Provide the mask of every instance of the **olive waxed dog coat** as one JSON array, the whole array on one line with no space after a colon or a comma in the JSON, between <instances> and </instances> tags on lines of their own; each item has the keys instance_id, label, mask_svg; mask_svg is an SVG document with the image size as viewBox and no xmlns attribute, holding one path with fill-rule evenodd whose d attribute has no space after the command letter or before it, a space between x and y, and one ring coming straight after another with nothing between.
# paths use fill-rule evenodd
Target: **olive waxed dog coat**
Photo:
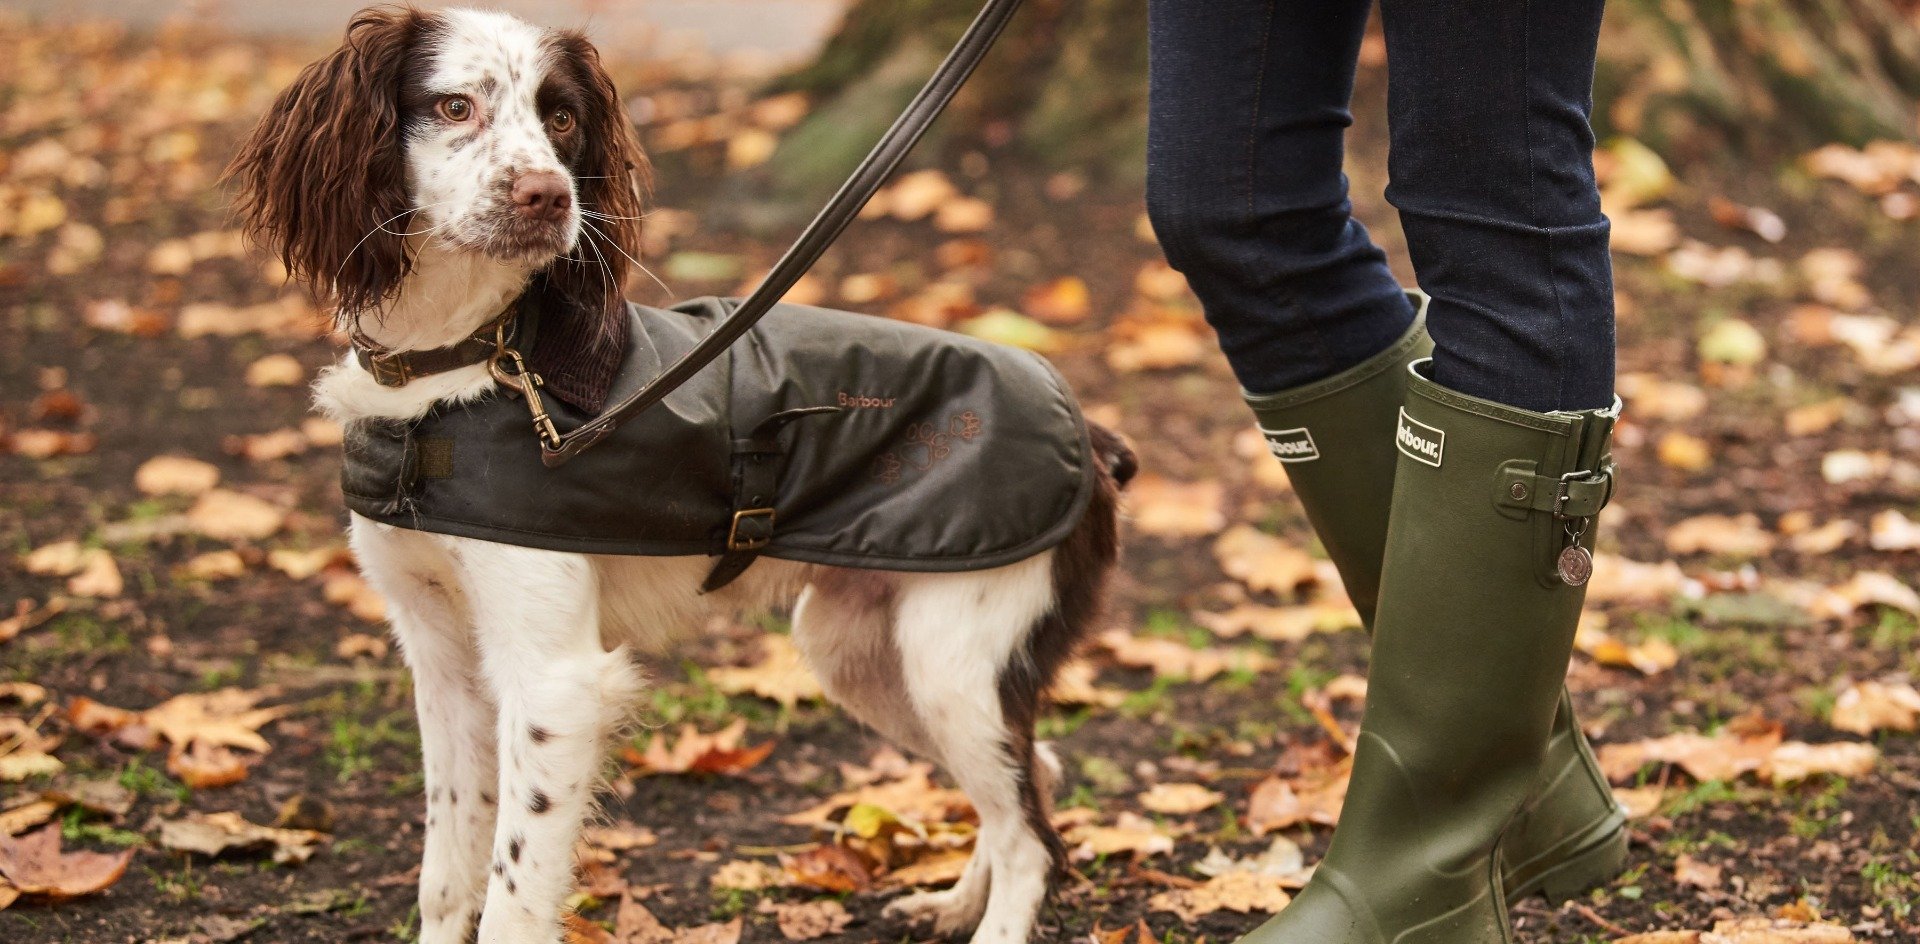
<instances>
[{"instance_id":1,"label":"olive waxed dog coat","mask_svg":"<svg viewBox=\"0 0 1920 944\"><path fill-rule=\"evenodd\" d=\"M342 485L348 507L372 520L399 527L559 551L623 555L721 555L708 587L730 581L758 555L846 567L915 571L977 570L1010 564L1051 547L1071 532L1091 498L1094 462L1084 418L1060 375L1039 355L956 334L870 316L785 304L773 309L725 354L652 409L624 423L607 439L558 469L544 466L525 404L503 392L465 403L442 403L417 422L360 422L347 429ZM629 305L629 340L609 397L623 397L700 340L736 303L707 297L666 309ZM591 418L590 414L549 398L548 407L563 430Z\"/></svg>"}]
</instances>

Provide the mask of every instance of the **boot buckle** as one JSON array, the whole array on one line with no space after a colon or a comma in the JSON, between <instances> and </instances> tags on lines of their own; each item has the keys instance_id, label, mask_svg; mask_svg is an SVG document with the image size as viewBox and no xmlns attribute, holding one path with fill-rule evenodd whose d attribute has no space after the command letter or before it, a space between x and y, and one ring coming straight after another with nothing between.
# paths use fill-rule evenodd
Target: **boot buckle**
<instances>
[{"instance_id":1,"label":"boot buckle","mask_svg":"<svg viewBox=\"0 0 1920 944\"><path fill-rule=\"evenodd\" d=\"M1610 500L1612 491L1612 470L1610 466L1603 466L1597 469L1576 471L1560 476L1554 494L1551 511L1554 517L1561 520L1591 518ZM1580 507L1570 512L1567 507L1570 501L1577 501ZM1585 494L1575 495L1575 486L1581 486ZM1599 488L1598 501L1594 500L1592 488Z\"/></svg>"}]
</instances>

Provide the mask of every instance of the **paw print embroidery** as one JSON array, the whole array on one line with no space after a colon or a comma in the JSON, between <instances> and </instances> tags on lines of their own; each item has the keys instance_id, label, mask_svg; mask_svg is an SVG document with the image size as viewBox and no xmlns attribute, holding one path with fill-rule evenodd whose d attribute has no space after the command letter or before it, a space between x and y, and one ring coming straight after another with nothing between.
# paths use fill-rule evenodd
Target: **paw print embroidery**
<instances>
[{"instance_id":1,"label":"paw print embroidery","mask_svg":"<svg viewBox=\"0 0 1920 944\"><path fill-rule=\"evenodd\" d=\"M925 471L952 453L948 433L940 432L932 423L918 423L911 426L908 433L908 461L921 471Z\"/></svg>"},{"instance_id":2,"label":"paw print embroidery","mask_svg":"<svg viewBox=\"0 0 1920 944\"><path fill-rule=\"evenodd\" d=\"M903 463L899 457L892 452L879 455L874 461L872 472L874 478L884 484L895 484L900 480Z\"/></svg>"},{"instance_id":3,"label":"paw print embroidery","mask_svg":"<svg viewBox=\"0 0 1920 944\"><path fill-rule=\"evenodd\" d=\"M950 417L948 425L948 433L966 442L970 442L983 433L983 425L981 419L975 411L969 410Z\"/></svg>"}]
</instances>

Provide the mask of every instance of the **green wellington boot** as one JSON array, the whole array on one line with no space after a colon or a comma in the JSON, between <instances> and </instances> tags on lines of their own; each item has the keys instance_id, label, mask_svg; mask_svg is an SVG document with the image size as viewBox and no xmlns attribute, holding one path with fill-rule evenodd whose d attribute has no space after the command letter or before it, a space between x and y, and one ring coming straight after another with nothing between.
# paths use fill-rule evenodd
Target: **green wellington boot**
<instances>
[{"instance_id":1,"label":"green wellington boot","mask_svg":"<svg viewBox=\"0 0 1920 944\"><path fill-rule=\"evenodd\" d=\"M1410 383L1422 394L1407 401L1407 365L1430 348L1419 319L1401 342L1352 370L1304 388L1265 397L1249 397L1278 456L1288 463L1288 473L1361 613L1370 620L1379 595L1380 563L1385 550L1388 503L1379 500L1394 487L1394 463L1408 464L1419 454L1419 467L1430 479L1428 453L1435 453L1453 475L1468 478L1459 468L1471 446L1457 445L1463 436L1496 436L1513 424L1541 432L1537 443L1520 443L1514 457L1531 456L1575 434L1593 443L1602 443L1612 423L1607 417L1524 413L1448 392L1420 379ZM1360 846L1398 861L1416 847L1428 856L1424 870L1466 854L1458 843L1470 839L1485 845L1475 853L1488 857L1495 838L1502 840L1498 861L1502 867L1499 891L1483 876L1466 898L1509 898L1542 891L1551 896L1570 896L1613 877L1626 853L1625 821L1572 718L1571 703L1558 681L1565 669L1565 644L1549 678L1548 738L1520 750L1543 761L1525 770L1526 782L1508 812L1495 819L1447 814L1425 829L1403 829L1404 815L1384 809L1361 813L1361 780L1356 772L1356 792L1350 795L1350 816L1366 821L1393 821L1374 830L1385 838L1345 840L1346 833L1365 833L1370 827L1339 830L1333 844L1337 851ZM1496 639L1502 633L1515 633L1530 621L1535 633L1520 633L1523 640L1571 638L1580 593L1555 576L1555 585L1516 595L1477 585L1465 574L1446 576L1446 564L1457 556L1474 571L1499 555L1480 555L1474 538L1483 530L1435 533L1426 527L1435 513L1395 510L1400 548L1416 540L1434 549L1434 558L1405 564L1403 572L1435 571L1439 587L1470 587L1446 608L1466 617L1460 625L1431 625L1421 603L1399 605L1406 616L1398 635L1415 637L1429 632L1433 639L1417 639L1400 651L1434 649L1456 657L1461 653L1504 648ZM1482 522L1491 536L1501 528L1523 535L1528 525L1522 518L1552 518L1551 502L1560 489L1534 483L1517 477L1504 485L1503 514ZM1569 498L1560 508L1564 515L1583 511L1587 518L1564 518L1556 551L1569 544L1568 532L1585 535L1595 501L1605 501L1605 490L1596 497L1597 477L1567 479ZM1351 939L1343 931L1324 940L1389 940L1425 921L1379 921L1380 910L1360 908L1343 927L1357 925ZM1295 915L1255 934L1269 940L1322 940L1295 924L1333 894L1324 888L1287 911ZM1488 682L1500 687L1506 675L1489 662L1483 666L1456 666L1451 680L1478 689ZM1488 614L1475 614L1475 603L1483 592L1511 619L1507 624L1484 622L1485 639L1468 631ZM1330 855L1329 883L1340 886L1340 867L1378 873L1362 854ZM1388 903L1422 899L1433 916L1442 913L1426 890L1412 885L1380 892ZM1448 424L1427 423L1441 431L1457 425L1452 444L1443 436L1424 436L1416 424L1425 413L1461 413L1461 419L1448 414ZM1438 773L1454 791L1476 782L1472 766L1442 768ZM1394 651L1375 655L1375 698L1391 693L1381 669L1396 663ZM1387 427L1399 417L1402 402L1408 406L1398 452L1383 445ZM1488 504L1498 462L1493 462L1471 493ZM1539 607L1528 621L1528 610L1544 588L1566 612L1562 621L1556 608ZM1433 491L1418 501L1424 506L1459 499L1468 492ZM1568 553L1569 577L1583 581L1584 551ZM1471 934L1458 940L1499 940L1505 926L1501 918L1484 937ZM1467 732L1476 730L1471 714L1452 714L1453 724ZM1441 685L1446 681L1437 671L1430 680L1421 673L1413 675L1414 685ZM1449 850L1436 850L1424 835L1443 835ZM1444 746L1435 750L1473 757L1481 752ZM1414 701L1424 705L1443 693L1415 693ZM1429 791L1426 781L1405 781L1418 795ZM1393 744L1401 755L1402 776L1407 775L1407 747ZM1419 664L1421 658L1400 657L1400 664ZM1369 697L1369 725L1378 728ZM1502 701L1495 714L1504 714L1512 705ZM1390 614L1382 614L1382 625L1395 625ZM1407 699L1402 696L1397 710L1404 713ZM1453 445L1453 462L1446 462L1449 445ZM1394 844L1395 833L1405 833L1401 844ZM1380 739L1362 737L1377 749ZM1357 907L1375 896L1354 899ZM1380 716L1392 716L1392 710L1380 708ZM1437 740L1453 743L1450 733ZM1520 510L1540 505L1547 510ZM1556 597L1572 597L1571 605ZM1395 508L1410 508L1405 500Z\"/></svg>"},{"instance_id":2,"label":"green wellington boot","mask_svg":"<svg viewBox=\"0 0 1920 944\"><path fill-rule=\"evenodd\" d=\"M1392 427L1405 400L1408 363L1427 356L1433 347L1424 330L1425 294L1408 293L1420 314L1402 340L1365 362L1331 378L1278 394L1245 396L1275 454L1286 466L1291 482L1365 624L1372 627L1398 453L1392 444ZM1557 900L1572 897L1617 877L1627 855L1626 815L1615 800L1574 717L1570 698L1562 691L1537 789L1508 831L1503 846L1504 889L1511 900L1538 893Z\"/></svg>"}]
</instances>

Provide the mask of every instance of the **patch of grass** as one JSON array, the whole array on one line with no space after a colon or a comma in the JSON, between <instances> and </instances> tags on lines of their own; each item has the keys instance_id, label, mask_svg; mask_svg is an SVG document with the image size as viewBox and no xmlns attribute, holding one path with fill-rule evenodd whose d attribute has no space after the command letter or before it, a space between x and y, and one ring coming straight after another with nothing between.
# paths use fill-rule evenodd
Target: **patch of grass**
<instances>
[{"instance_id":1,"label":"patch of grass","mask_svg":"<svg viewBox=\"0 0 1920 944\"><path fill-rule=\"evenodd\" d=\"M191 795L191 788L174 780L161 770L146 765L141 759L136 757L130 760L117 777L119 784L134 793L136 797L144 799L156 796L164 796L176 802L185 802Z\"/></svg>"},{"instance_id":2,"label":"patch of grass","mask_svg":"<svg viewBox=\"0 0 1920 944\"><path fill-rule=\"evenodd\" d=\"M1907 651L1912 649L1920 635L1920 622L1914 616L1882 606L1880 618L1870 631L1870 647L1880 651Z\"/></svg>"},{"instance_id":3,"label":"patch of grass","mask_svg":"<svg viewBox=\"0 0 1920 944\"><path fill-rule=\"evenodd\" d=\"M1148 688L1129 693L1117 708L1121 715L1130 719L1140 719L1154 716L1171 707L1172 702L1170 691L1177 680L1171 677L1159 676L1154 678Z\"/></svg>"},{"instance_id":4,"label":"patch of grass","mask_svg":"<svg viewBox=\"0 0 1920 944\"><path fill-rule=\"evenodd\" d=\"M164 897L180 903L197 901L202 897L204 886L202 878L195 873L191 859L180 859L178 871L163 872L148 868L147 872L156 891Z\"/></svg>"},{"instance_id":5,"label":"patch of grass","mask_svg":"<svg viewBox=\"0 0 1920 944\"><path fill-rule=\"evenodd\" d=\"M1184 612L1172 609L1156 608L1149 611L1143 621L1139 631L1140 635L1179 641L1196 650L1208 648L1214 643L1214 637L1204 629L1192 623Z\"/></svg>"},{"instance_id":6,"label":"patch of grass","mask_svg":"<svg viewBox=\"0 0 1920 944\"><path fill-rule=\"evenodd\" d=\"M1859 872L1869 895L1877 899L1879 906L1895 919L1904 922L1915 912L1916 900L1920 900L1920 874L1902 873L1892 862L1882 860L1865 863Z\"/></svg>"},{"instance_id":7,"label":"patch of grass","mask_svg":"<svg viewBox=\"0 0 1920 944\"><path fill-rule=\"evenodd\" d=\"M50 628L60 639L63 647L70 652L82 652L92 655L113 655L133 651L132 641L122 626L102 622L93 613L69 611L53 618Z\"/></svg>"},{"instance_id":8,"label":"patch of grass","mask_svg":"<svg viewBox=\"0 0 1920 944\"><path fill-rule=\"evenodd\" d=\"M386 932L388 936L400 944L416 944L419 938L420 915L418 905L414 904L403 917L387 928Z\"/></svg>"},{"instance_id":9,"label":"patch of grass","mask_svg":"<svg viewBox=\"0 0 1920 944\"><path fill-rule=\"evenodd\" d=\"M1683 816L1708 806L1736 801L1739 795L1731 783L1720 780L1710 780L1698 783L1689 790L1666 802L1663 814L1672 817Z\"/></svg>"},{"instance_id":10,"label":"patch of grass","mask_svg":"<svg viewBox=\"0 0 1920 944\"><path fill-rule=\"evenodd\" d=\"M727 921L745 912L751 904L752 895L745 890L734 888L716 889L713 892L715 900L710 912L712 921Z\"/></svg>"},{"instance_id":11,"label":"patch of grass","mask_svg":"<svg viewBox=\"0 0 1920 944\"><path fill-rule=\"evenodd\" d=\"M405 712L397 712L382 717L370 725L354 717L335 718L326 751L326 760L336 771L336 780L347 782L378 766L372 752L384 745L401 745L418 746L418 733L405 724Z\"/></svg>"},{"instance_id":12,"label":"patch of grass","mask_svg":"<svg viewBox=\"0 0 1920 944\"><path fill-rule=\"evenodd\" d=\"M62 819L62 840L67 843L92 842L124 847L146 846L147 839L138 832L114 828L106 824L87 821L87 810L77 807L70 810Z\"/></svg>"}]
</instances>

